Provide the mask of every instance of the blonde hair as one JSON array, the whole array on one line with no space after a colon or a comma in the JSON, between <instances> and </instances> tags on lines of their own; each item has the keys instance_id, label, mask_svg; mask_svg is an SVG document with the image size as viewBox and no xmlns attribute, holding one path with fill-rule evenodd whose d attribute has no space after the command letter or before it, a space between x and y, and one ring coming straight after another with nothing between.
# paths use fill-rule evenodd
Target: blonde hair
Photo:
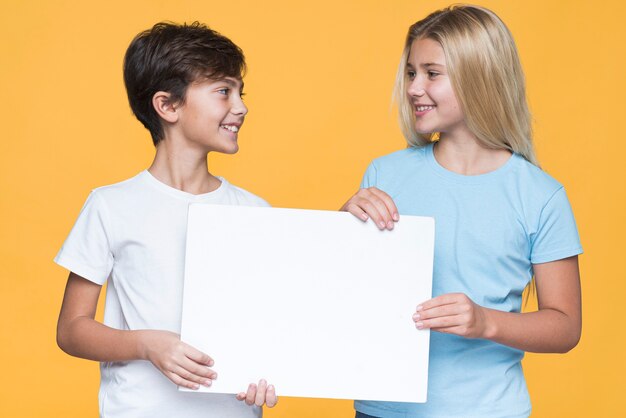
<instances>
[{"instance_id":1,"label":"blonde hair","mask_svg":"<svg viewBox=\"0 0 626 418\"><path fill-rule=\"evenodd\" d=\"M394 97L399 107L400 126L409 146L424 146L432 141L433 135L419 134L415 129L415 114L407 94L407 63L412 43L419 39L431 39L439 43L444 51L448 72L454 92L463 111L467 126L483 146L493 149L505 149L519 154L532 163L537 165L532 139L531 117L526 100L524 75L513 38L505 24L491 11L482 7L467 5L456 5L434 12L409 28L396 79Z\"/></svg>"}]
</instances>

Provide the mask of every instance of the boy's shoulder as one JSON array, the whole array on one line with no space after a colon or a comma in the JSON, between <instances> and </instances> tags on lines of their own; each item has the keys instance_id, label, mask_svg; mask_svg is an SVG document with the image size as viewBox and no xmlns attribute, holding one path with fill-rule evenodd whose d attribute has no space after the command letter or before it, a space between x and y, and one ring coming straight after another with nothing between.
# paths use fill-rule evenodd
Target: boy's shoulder
<instances>
[{"instance_id":1,"label":"boy's shoulder","mask_svg":"<svg viewBox=\"0 0 626 418\"><path fill-rule=\"evenodd\" d=\"M117 183L103 186L93 189L92 194L95 199L104 201L108 204L118 204L125 206L142 203L163 201L172 199L189 203L199 202L254 206L271 206L264 199L246 190L231 183L222 177L218 177L221 182L220 187L212 192L199 195L193 195L171 187L157 180L145 169L135 176Z\"/></svg>"},{"instance_id":2,"label":"boy's shoulder","mask_svg":"<svg viewBox=\"0 0 626 418\"><path fill-rule=\"evenodd\" d=\"M251 206L261 206L268 207L271 205L262 198L242 188L232 184L222 177L218 177L222 183L220 187L223 191L229 195L230 199L239 204Z\"/></svg>"}]
</instances>

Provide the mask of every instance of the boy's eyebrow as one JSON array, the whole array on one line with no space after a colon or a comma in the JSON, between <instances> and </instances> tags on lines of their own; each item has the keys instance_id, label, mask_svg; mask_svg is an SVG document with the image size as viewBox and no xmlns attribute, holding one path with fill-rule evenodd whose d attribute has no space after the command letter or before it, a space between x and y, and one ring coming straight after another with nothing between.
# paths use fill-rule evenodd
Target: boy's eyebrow
<instances>
[{"instance_id":1,"label":"boy's eyebrow","mask_svg":"<svg viewBox=\"0 0 626 418\"><path fill-rule=\"evenodd\" d=\"M234 88L239 86L240 84L240 90L243 90L244 84L243 80L237 80L230 78L224 78L223 81L230 86Z\"/></svg>"}]
</instances>

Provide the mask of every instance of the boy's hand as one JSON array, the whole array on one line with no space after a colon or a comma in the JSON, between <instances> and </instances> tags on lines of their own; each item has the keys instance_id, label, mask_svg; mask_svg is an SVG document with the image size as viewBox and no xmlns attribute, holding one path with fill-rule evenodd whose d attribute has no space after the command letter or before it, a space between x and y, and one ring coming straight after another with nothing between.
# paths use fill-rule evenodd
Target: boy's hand
<instances>
[{"instance_id":1,"label":"boy's hand","mask_svg":"<svg viewBox=\"0 0 626 418\"><path fill-rule=\"evenodd\" d=\"M451 293L438 296L423 303L417 307L416 312L412 315L417 329L429 329L439 332L453 334L469 338L486 338L489 326L487 318L486 309L473 302L468 296L462 293Z\"/></svg>"},{"instance_id":2,"label":"boy's hand","mask_svg":"<svg viewBox=\"0 0 626 418\"><path fill-rule=\"evenodd\" d=\"M268 407L274 407L278 401L273 384L268 386L266 380L262 379L258 382L258 386L253 383L250 384L246 393L240 392L236 397L238 400L243 401L248 405L252 405L263 406L264 404Z\"/></svg>"},{"instance_id":3,"label":"boy's hand","mask_svg":"<svg viewBox=\"0 0 626 418\"><path fill-rule=\"evenodd\" d=\"M351 213L355 216L364 221L371 218L380 230L387 229L392 230L395 222L399 221L399 216L398 211L391 197L386 193L374 187L361 189L353 196L341 207L340 211L347 211Z\"/></svg>"},{"instance_id":4,"label":"boy's hand","mask_svg":"<svg viewBox=\"0 0 626 418\"><path fill-rule=\"evenodd\" d=\"M199 385L210 386L212 382L218 375L209 368L215 362L207 355L181 341L179 335L173 332L156 330L139 330L139 343L141 358L150 361L169 379L177 385L191 389L197 390Z\"/></svg>"}]
</instances>

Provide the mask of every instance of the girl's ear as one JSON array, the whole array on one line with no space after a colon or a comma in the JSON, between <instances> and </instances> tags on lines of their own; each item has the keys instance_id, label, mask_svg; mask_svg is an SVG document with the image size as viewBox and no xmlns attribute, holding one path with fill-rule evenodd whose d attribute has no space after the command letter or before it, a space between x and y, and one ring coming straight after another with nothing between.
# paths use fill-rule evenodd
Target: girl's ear
<instances>
[{"instance_id":1,"label":"girl's ear","mask_svg":"<svg viewBox=\"0 0 626 418\"><path fill-rule=\"evenodd\" d=\"M161 91L157 91L154 95L152 99L152 104L158 116L167 122L172 123L177 122L179 115L177 111L177 107L170 101L171 95L170 93Z\"/></svg>"}]
</instances>

